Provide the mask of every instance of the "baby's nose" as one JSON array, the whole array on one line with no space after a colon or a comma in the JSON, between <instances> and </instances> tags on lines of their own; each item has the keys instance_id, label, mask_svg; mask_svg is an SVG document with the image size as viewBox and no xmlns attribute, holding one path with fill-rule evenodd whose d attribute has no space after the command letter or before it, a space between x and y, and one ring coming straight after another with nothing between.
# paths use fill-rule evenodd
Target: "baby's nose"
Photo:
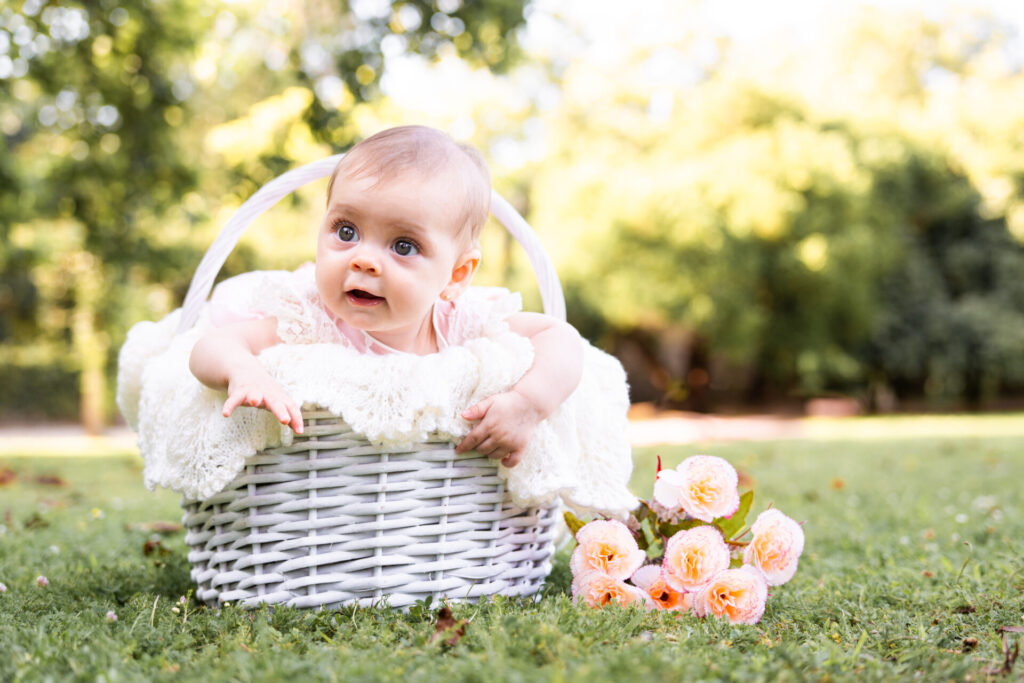
<instances>
[{"instance_id":1,"label":"baby's nose","mask_svg":"<svg viewBox=\"0 0 1024 683\"><path fill-rule=\"evenodd\" d=\"M368 249L360 249L352 258L350 264L351 270L356 271L374 274L379 274L380 270L380 266L379 261L373 253Z\"/></svg>"}]
</instances>

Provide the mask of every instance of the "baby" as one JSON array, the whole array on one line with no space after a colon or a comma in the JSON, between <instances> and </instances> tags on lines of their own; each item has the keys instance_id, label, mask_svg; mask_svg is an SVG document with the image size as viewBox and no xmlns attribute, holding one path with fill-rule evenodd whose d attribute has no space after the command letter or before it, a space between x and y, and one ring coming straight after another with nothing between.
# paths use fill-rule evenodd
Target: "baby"
<instances>
[{"instance_id":1,"label":"baby","mask_svg":"<svg viewBox=\"0 0 1024 683\"><path fill-rule=\"evenodd\" d=\"M459 144L440 131L416 125L387 129L354 146L340 161L329 182L326 213L318 234L315 267L294 272L297 278L312 276L316 288L312 295L317 315L328 322L297 338L272 315L255 316L218 326L196 343L188 364L195 377L211 388L228 390L222 413L227 418L240 404L263 408L301 435L303 426L300 408L256 359L261 350L280 343L335 341L369 353L402 352L425 355L466 340L467 322L481 316L482 297L465 296L482 257L477 240L489 213L491 188L488 170L477 150ZM583 370L583 342L572 326L541 314L516 312L505 318L511 330L528 338L534 347L534 364L509 391L490 397L464 410L461 417L476 424L456 447L456 452L476 451L511 467L517 464L535 428L564 402L579 384Z\"/></svg>"}]
</instances>

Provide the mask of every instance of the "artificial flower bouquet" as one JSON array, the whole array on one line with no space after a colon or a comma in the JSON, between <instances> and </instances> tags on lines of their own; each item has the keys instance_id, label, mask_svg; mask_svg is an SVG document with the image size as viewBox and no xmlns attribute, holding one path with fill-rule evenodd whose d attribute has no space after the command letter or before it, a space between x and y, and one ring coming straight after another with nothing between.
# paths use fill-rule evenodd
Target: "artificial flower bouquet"
<instances>
[{"instance_id":1,"label":"artificial flower bouquet","mask_svg":"<svg viewBox=\"0 0 1024 683\"><path fill-rule=\"evenodd\" d=\"M592 606L641 604L650 609L663 609L728 619L732 623L755 624L762 618L770 586L782 585L793 577L805 542L801 525L774 508L763 511L749 528L744 525L753 500L753 490L739 494L737 471L725 460L716 456L698 455L686 459L674 470L663 470L659 459L652 501L643 501L624 523L616 520L596 520L584 523L567 511L566 521L578 544L570 560L573 598Z\"/></svg>"}]
</instances>

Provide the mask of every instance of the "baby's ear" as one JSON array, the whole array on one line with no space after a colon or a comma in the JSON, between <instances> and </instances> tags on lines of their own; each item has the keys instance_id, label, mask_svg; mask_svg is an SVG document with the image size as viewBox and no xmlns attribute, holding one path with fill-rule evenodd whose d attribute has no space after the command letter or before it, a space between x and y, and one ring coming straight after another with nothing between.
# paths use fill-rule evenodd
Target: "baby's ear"
<instances>
[{"instance_id":1,"label":"baby's ear","mask_svg":"<svg viewBox=\"0 0 1024 683\"><path fill-rule=\"evenodd\" d=\"M481 250L476 247L470 247L460 255L453 268L451 278L443 293L447 300L453 300L463 293L469 286L478 268L481 257Z\"/></svg>"}]
</instances>

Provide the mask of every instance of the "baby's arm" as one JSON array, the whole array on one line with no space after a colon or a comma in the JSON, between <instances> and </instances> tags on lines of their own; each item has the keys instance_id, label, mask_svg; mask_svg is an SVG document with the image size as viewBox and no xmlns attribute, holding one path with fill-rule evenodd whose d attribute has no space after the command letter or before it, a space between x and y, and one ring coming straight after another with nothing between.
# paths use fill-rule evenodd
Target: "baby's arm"
<instances>
[{"instance_id":1,"label":"baby's arm","mask_svg":"<svg viewBox=\"0 0 1024 683\"><path fill-rule=\"evenodd\" d=\"M196 342L190 357L189 368L199 381L213 389L227 389L228 397L223 407L223 416L228 417L236 407L242 404L267 409L283 424L289 425L296 433L301 434L303 426L300 408L255 358L263 349L281 343L276 332L277 320L273 317L230 324L217 328Z\"/></svg>"},{"instance_id":2,"label":"baby's arm","mask_svg":"<svg viewBox=\"0 0 1024 683\"><path fill-rule=\"evenodd\" d=\"M456 452L476 451L491 458L498 459L507 467L516 466L537 425L552 414L576 389L582 375L583 342L574 328L566 323L535 313L518 313L506 319L512 330L530 339L535 351L533 365L510 391L490 397L466 409L462 414L463 419L479 422L456 447Z\"/></svg>"}]
</instances>

